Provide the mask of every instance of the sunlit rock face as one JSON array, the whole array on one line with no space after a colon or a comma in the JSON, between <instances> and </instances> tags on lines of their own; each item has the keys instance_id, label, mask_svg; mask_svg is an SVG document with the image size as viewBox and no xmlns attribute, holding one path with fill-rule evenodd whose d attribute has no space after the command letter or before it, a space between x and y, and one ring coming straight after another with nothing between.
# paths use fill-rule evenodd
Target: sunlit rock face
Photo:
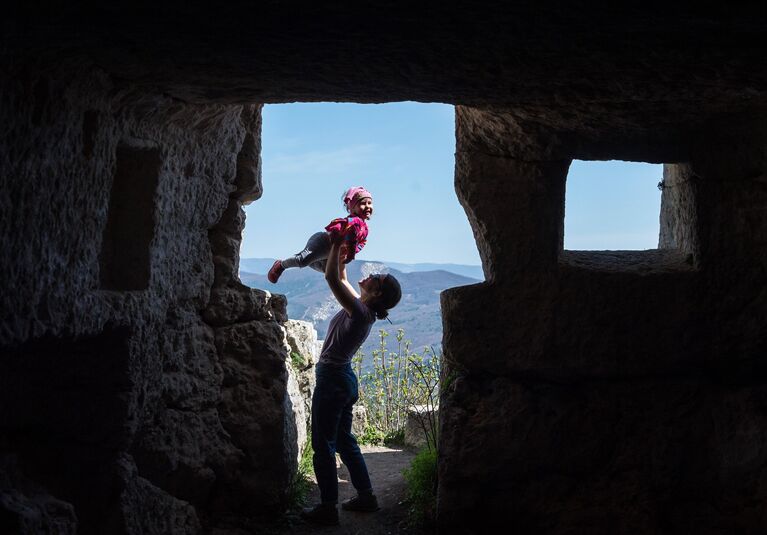
<instances>
[{"instance_id":1,"label":"sunlit rock face","mask_svg":"<svg viewBox=\"0 0 767 535\"><path fill-rule=\"evenodd\" d=\"M296 320L288 320L285 325L287 340L290 346L290 359L291 365L289 370L295 378L295 391L291 391L291 397L295 414L298 437L298 449L302 451L308 440L308 432L310 428L311 402L316 382L314 367L319 359L320 345L317 339L318 335L316 330L311 322Z\"/></svg>"},{"instance_id":2,"label":"sunlit rock face","mask_svg":"<svg viewBox=\"0 0 767 535\"><path fill-rule=\"evenodd\" d=\"M260 103L322 100L368 102L413 100L457 103L456 191L475 233L488 282L443 294L444 352L453 376L441 402L439 521L441 531L468 533L484 522L528 533L761 533L766 524L767 430L764 356L767 309L765 114L767 103L763 11L730 8L562 5L498 2L469 7L318 4L304 12L285 2L231 2L215 7L173 1L158 5L64 5L48 11L34 4L4 14L0 66L0 513L0 531L104 533L195 533L224 525L258 525L247 516L281 512L297 457L296 395L290 396L284 298L242 286L236 274L244 216L240 205L260 198ZM665 162L659 251L598 253L561 250L567 169L572 158Z\"/></svg>"}]
</instances>

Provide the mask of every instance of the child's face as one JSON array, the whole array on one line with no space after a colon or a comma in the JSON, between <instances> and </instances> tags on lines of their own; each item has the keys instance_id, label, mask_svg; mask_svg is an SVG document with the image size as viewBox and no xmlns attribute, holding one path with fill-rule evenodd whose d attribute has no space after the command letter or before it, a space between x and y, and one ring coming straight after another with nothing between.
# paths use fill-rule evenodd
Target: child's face
<instances>
[{"instance_id":1,"label":"child's face","mask_svg":"<svg viewBox=\"0 0 767 535\"><path fill-rule=\"evenodd\" d=\"M358 201L354 208L353 214L365 220L369 219L372 215L373 211L373 203L372 198L366 197Z\"/></svg>"}]
</instances>

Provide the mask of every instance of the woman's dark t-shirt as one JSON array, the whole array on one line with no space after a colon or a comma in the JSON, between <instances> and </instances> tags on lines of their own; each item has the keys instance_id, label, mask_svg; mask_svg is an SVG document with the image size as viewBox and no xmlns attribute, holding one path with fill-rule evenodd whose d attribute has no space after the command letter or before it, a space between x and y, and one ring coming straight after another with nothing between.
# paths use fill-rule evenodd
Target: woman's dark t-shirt
<instances>
[{"instance_id":1,"label":"woman's dark t-shirt","mask_svg":"<svg viewBox=\"0 0 767 535\"><path fill-rule=\"evenodd\" d=\"M331 320L321 352L319 362L324 364L343 365L350 363L353 356L369 335L372 325L376 321L375 313L359 299L354 299L351 315L342 308Z\"/></svg>"}]
</instances>

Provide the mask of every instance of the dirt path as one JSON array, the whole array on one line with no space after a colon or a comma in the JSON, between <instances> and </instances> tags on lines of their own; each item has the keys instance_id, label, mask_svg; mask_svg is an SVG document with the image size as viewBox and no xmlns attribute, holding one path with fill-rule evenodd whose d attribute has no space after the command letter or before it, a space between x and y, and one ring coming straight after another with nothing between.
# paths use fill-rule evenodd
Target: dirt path
<instances>
[{"instance_id":1,"label":"dirt path","mask_svg":"<svg viewBox=\"0 0 767 535\"><path fill-rule=\"evenodd\" d=\"M305 524L297 515L289 519L290 525L281 533L300 534L321 533L325 535L374 535L421 534L420 530L410 528L407 524L407 506L404 502L406 495L406 488L402 473L412 460L415 454L407 450L373 446L363 446L362 450L381 509L374 513L358 513L342 511L339 506L340 526L330 527L317 527ZM347 469L342 465L339 471L339 502L355 495L355 491L350 482ZM319 491L315 483L306 502L312 504L319 502Z\"/></svg>"}]
</instances>

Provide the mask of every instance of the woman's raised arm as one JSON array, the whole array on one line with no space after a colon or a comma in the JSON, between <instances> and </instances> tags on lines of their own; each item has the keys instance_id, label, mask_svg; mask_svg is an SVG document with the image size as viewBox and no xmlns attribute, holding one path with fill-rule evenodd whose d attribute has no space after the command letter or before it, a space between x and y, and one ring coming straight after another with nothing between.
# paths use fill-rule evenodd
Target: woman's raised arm
<instances>
[{"instance_id":1,"label":"woman's raised arm","mask_svg":"<svg viewBox=\"0 0 767 535\"><path fill-rule=\"evenodd\" d=\"M341 240L333 240L326 264L325 273L325 278L334 296L342 307L348 314L352 314L357 296L350 284L346 278L345 267L340 266ZM343 277L340 270L343 269Z\"/></svg>"}]
</instances>

